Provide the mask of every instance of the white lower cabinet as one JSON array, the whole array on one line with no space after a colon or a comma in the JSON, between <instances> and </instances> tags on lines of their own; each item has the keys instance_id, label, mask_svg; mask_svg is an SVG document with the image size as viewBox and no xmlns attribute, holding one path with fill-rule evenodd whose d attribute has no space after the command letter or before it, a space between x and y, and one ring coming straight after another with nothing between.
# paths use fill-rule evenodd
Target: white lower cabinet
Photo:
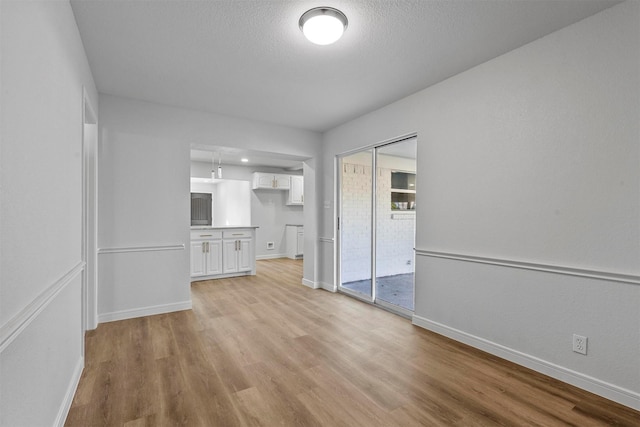
<instances>
[{"instance_id":1,"label":"white lower cabinet","mask_svg":"<svg viewBox=\"0 0 640 427\"><path fill-rule=\"evenodd\" d=\"M252 268L252 253L251 240L243 238L244 239L226 240L222 241L224 246L223 253L223 266L222 273L228 273L250 271Z\"/></svg>"},{"instance_id":2,"label":"white lower cabinet","mask_svg":"<svg viewBox=\"0 0 640 427\"><path fill-rule=\"evenodd\" d=\"M206 268L206 275L213 275L222 273L222 241L220 240L207 241Z\"/></svg>"},{"instance_id":3,"label":"white lower cabinet","mask_svg":"<svg viewBox=\"0 0 640 427\"><path fill-rule=\"evenodd\" d=\"M198 277L214 275L222 273L222 233L217 231L209 230L203 230L201 231L195 231L191 233L190 256L191 261L190 264L191 277Z\"/></svg>"},{"instance_id":4,"label":"white lower cabinet","mask_svg":"<svg viewBox=\"0 0 640 427\"><path fill-rule=\"evenodd\" d=\"M255 274L255 252L254 248L255 242L254 233L253 229L237 229L221 231L192 231L191 250L191 277L200 280L221 277L231 277L235 275Z\"/></svg>"},{"instance_id":5,"label":"white lower cabinet","mask_svg":"<svg viewBox=\"0 0 640 427\"><path fill-rule=\"evenodd\" d=\"M287 257L293 259L298 259L303 256L304 240L304 227L297 225L287 225L285 234L286 240L286 247Z\"/></svg>"}]
</instances>

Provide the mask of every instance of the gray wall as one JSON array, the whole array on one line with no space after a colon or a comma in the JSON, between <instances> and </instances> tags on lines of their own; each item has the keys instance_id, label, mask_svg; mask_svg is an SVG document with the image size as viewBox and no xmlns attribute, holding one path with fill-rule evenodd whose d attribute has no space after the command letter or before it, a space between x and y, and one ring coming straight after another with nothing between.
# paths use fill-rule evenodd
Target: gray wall
<instances>
[{"instance_id":1,"label":"gray wall","mask_svg":"<svg viewBox=\"0 0 640 427\"><path fill-rule=\"evenodd\" d=\"M324 201L334 200L333 158L339 153L417 131L418 139L417 248L422 255L417 257L415 323L511 359L629 405L640 406L640 311L640 263L640 176L639 157L640 65L639 2L627 1L326 133L324 139ZM516 261L559 267L560 274L433 257L434 251L464 257L484 257L497 262ZM333 247L324 245L322 281L333 278ZM589 337L589 354L585 356L572 352L571 341L574 333ZM334 236L333 209L324 209L321 236ZM596 270L600 278L579 277L573 269Z\"/></svg>"},{"instance_id":2,"label":"gray wall","mask_svg":"<svg viewBox=\"0 0 640 427\"><path fill-rule=\"evenodd\" d=\"M212 114L126 99L100 94L99 228L98 243L101 250L98 261L99 317L101 321L145 315L190 307L189 253L188 248L189 237L190 149L193 144L211 144L258 150L268 147L271 153L313 158L319 155L320 135L316 133ZM144 248L140 251L115 253L102 250L113 248ZM313 260L317 237L304 249ZM305 274L314 277L316 264L305 265ZM315 199L315 188L304 189L311 200ZM225 166L225 178L233 178L233 172ZM145 250L165 246L168 250ZM181 245L185 245L185 249L173 249Z\"/></svg>"},{"instance_id":3,"label":"gray wall","mask_svg":"<svg viewBox=\"0 0 640 427\"><path fill-rule=\"evenodd\" d=\"M82 164L83 86L96 111L98 97L69 2L1 2L0 7L1 73L0 179L0 426L62 425L83 366L83 331L81 306L83 265L81 252L82 214Z\"/></svg>"}]
</instances>

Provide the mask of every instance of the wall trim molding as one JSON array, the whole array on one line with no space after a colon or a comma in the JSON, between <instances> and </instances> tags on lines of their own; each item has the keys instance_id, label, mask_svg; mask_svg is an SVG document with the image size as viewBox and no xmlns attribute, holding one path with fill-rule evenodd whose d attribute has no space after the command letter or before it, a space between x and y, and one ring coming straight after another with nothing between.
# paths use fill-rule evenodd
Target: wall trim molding
<instances>
[{"instance_id":1,"label":"wall trim molding","mask_svg":"<svg viewBox=\"0 0 640 427\"><path fill-rule=\"evenodd\" d=\"M63 427L69 412L71 405L79 384L84 367L84 358L80 357L75 367L62 403L60 407L53 426Z\"/></svg>"},{"instance_id":2,"label":"wall trim molding","mask_svg":"<svg viewBox=\"0 0 640 427\"><path fill-rule=\"evenodd\" d=\"M505 259L486 257L481 257L470 255L433 251L415 248L416 255L477 263L529 270L539 271L557 274L617 282L640 285L640 276L593 270L587 270L564 266L534 263Z\"/></svg>"},{"instance_id":3,"label":"wall trim molding","mask_svg":"<svg viewBox=\"0 0 640 427\"><path fill-rule=\"evenodd\" d=\"M192 300L186 301L145 307L100 314L99 317L99 323L103 323L108 322L135 318L180 311L192 309Z\"/></svg>"},{"instance_id":4,"label":"wall trim molding","mask_svg":"<svg viewBox=\"0 0 640 427\"><path fill-rule=\"evenodd\" d=\"M172 245L158 245L150 246L128 247L101 248L98 249L98 254L122 253L135 252L165 251L176 250L185 250L185 244L174 244Z\"/></svg>"},{"instance_id":5,"label":"wall trim molding","mask_svg":"<svg viewBox=\"0 0 640 427\"><path fill-rule=\"evenodd\" d=\"M11 319L0 327L0 352L4 351L35 319L55 298L58 294L78 276L85 269L85 261L80 261L70 270L43 291L37 296L25 307Z\"/></svg>"},{"instance_id":6,"label":"wall trim molding","mask_svg":"<svg viewBox=\"0 0 640 427\"><path fill-rule=\"evenodd\" d=\"M468 333L414 314L412 324L423 328L499 357L575 386L640 411L640 393L635 392L598 379L516 350Z\"/></svg>"}]
</instances>

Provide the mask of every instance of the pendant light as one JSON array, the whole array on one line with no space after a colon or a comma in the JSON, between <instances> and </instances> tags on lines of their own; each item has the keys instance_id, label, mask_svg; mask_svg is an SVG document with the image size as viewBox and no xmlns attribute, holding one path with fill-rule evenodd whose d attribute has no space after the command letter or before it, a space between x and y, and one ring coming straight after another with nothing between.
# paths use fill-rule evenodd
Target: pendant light
<instances>
[{"instance_id":1,"label":"pendant light","mask_svg":"<svg viewBox=\"0 0 640 427\"><path fill-rule=\"evenodd\" d=\"M333 43L340 39L347 27L348 23L347 17L342 12L337 9L329 7L318 7L309 10L302 15L299 21L299 26L306 38L313 43L319 45L328 45Z\"/></svg>"}]
</instances>

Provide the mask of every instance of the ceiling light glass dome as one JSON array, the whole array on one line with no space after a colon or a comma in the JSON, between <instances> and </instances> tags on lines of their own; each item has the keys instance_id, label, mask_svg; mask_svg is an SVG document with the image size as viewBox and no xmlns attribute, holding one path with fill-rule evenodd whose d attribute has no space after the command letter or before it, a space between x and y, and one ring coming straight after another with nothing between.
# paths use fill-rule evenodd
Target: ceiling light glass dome
<instances>
[{"instance_id":1,"label":"ceiling light glass dome","mask_svg":"<svg viewBox=\"0 0 640 427\"><path fill-rule=\"evenodd\" d=\"M346 16L340 11L334 8L326 7L317 7L309 10L302 15L299 21L300 28L307 39L313 43L319 45L328 45L333 43L340 39L347 27L348 23Z\"/></svg>"}]
</instances>

